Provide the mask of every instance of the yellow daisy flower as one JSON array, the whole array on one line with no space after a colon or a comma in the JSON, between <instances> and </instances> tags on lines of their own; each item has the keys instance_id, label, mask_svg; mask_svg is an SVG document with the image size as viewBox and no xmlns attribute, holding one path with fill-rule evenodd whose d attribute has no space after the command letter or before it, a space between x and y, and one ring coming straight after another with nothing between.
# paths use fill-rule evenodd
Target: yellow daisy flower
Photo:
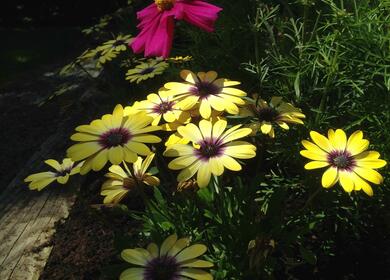
<instances>
[{"instance_id":1,"label":"yellow daisy flower","mask_svg":"<svg viewBox=\"0 0 390 280\"><path fill-rule=\"evenodd\" d=\"M32 190L36 190L40 191L52 182L56 181L61 184L66 184L68 181L70 176L76 174L80 172L80 167L83 163L82 162L76 165L70 158L64 158L61 164L57 161L53 159L49 159L44 162L56 170L52 171L43 172L32 174L25 178L23 182L29 182L29 188Z\"/></svg>"},{"instance_id":2,"label":"yellow daisy flower","mask_svg":"<svg viewBox=\"0 0 390 280\"><path fill-rule=\"evenodd\" d=\"M249 135L252 131L248 128L241 128L240 124L226 130L227 124L226 120L219 120L214 123L205 119L199 122L199 127L191 123L178 128L178 132L182 137L190 140L194 145L177 144L169 145L163 155L170 157L179 157L169 162L168 168L175 170L183 170L179 173L177 178L179 182L185 181L193 177L197 172L197 182L200 188L208 186L212 174L219 176L223 173L225 167L230 170L237 171L241 170L241 165L233 158L246 159L255 157L256 153L256 147L248 142L240 141L232 141Z\"/></svg>"},{"instance_id":3,"label":"yellow daisy flower","mask_svg":"<svg viewBox=\"0 0 390 280\"><path fill-rule=\"evenodd\" d=\"M164 87L169 90L167 94L174 96L179 102L178 106L184 110L188 110L199 104L199 111L201 116L205 119L207 119L211 116L212 108L218 111L226 111L231 114L238 114L239 112L237 105L241 105L245 104L244 100L241 97L247 96L244 91L230 87L241 84L237 81L233 81L223 78L217 79L218 75L215 71L204 72L200 72L196 75L192 72L188 70L181 70L180 76L187 82L183 83L175 82L166 83Z\"/></svg>"},{"instance_id":4,"label":"yellow daisy flower","mask_svg":"<svg viewBox=\"0 0 390 280\"><path fill-rule=\"evenodd\" d=\"M146 249L140 248L122 250L121 256L125 261L138 267L129 268L123 271L120 276L120 280L154 280L158 279L171 280L184 279L207 280L212 280L214 276L202 269L213 267L213 263L198 258L207 251L207 247L202 244L198 244L190 245L190 238L184 238L178 239L176 235L172 235L165 239L160 248L154 243L149 244Z\"/></svg>"},{"instance_id":5,"label":"yellow daisy flower","mask_svg":"<svg viewBox=\"0 0 390 280\"><path fill-rule=\"evenodd\" d=\"M158 186L160 183L159 179L147 172L148 169L155 155L154 153L150 153L143 161L141 157L138 157L137 161L133 165L133 169L131 172L125 162L123 162L125 169L118 165L112 165L109 169L110 172L105 175L109 179L103 183L101 191L101 195L105 197L103 202L104 204L119 203L130 191L134 189L140 184L145 184L151 186Z\"/></svg>"},{"instance_id":6,"label":"yellow daisy flower","mask_svg":"<svg viewBox=\"0 0 390 280\"><path fill-rule=\"evenodd\" d=\"M257 95L253 95L253 99L249 99L244 107L240 108L240 115L246 117L253 117L256 121L250 125L255 133L260 130L264 134L266 134L273 138L276 136L274 131L273 124L277 124L282 128L288 130L289 128L288 123L297 124L303 124L302 120L305 116L300 109L295 107L291 104L282 101L282 97L275 96L271 98L271 100L269 104L265 101L263 99L259 99Z\"/></svg>"},{"instance_id":7,"label":"yellow daisy flower","mask_svg":"<svg viewBox=\"0 0 390 280\"><path fill-rule=\"evenodd\" d=\"M383 182L383 178L375 169L386 166L386 160L379 159L380 155L377 151L366 151L369 145L369 141L363 138L363 131L356 131L347 139L345 132L341 129L334 130L329 128L328 133L328 138L314 131L309 132L314 143L303 139L302 143L306 150L299 151L301 155L314 161L305 164L305 169L312 169L328 167L322 177L322 187L329 188L339 182L346 192L362 190L371 197L374 193L369 183L379 184Z\"/></svg>"},{"instance_id":8,"label":"yellow daisy flower","mask_svg":"<svg viewBox=\"0 0 390 280\"><path fill-rule=\"evenodd\" d=\"M81 142L70 147L67 151L68 156L76 161L86 159L81 168L80 174L85 174L91 170L97 171L102 169L108 161L115 165L119 164L124 160L128 162L135 162L138 158L137 154L146 156L151 153L150 149L143 143L157 143L162 140L158 137L147 133L162 129L158 126L151 126L153 118L142 112L137 113L133 115L125 116L121 105L117 105L112 114L106 114L100 119L92 121L89 125L81 125L76 128L77 133L73 134L70 138L74 141Z\"/></svg>"},{"instance_id":9,"label":"yellow daisy flower","mask_svg":"<svg viewBox=\"0 0 390 280\"><path fill-rule=\"evenodd\" d=\"M139 64L133 69L128 70L126 74L126 80L128 80L131 82L136 82L137 84L144 80L146 80L150 78L152 78L157 75L160 75L168 68L169 64L163 61L156 59L151 59L146 62L142 62Z\"/></svg>"},{"instance_id":10,"label":"yellow daisy flower","mask_svg":"<svg viewBox=\"0 0 390 280\"><path fill-rule=\"evenodd\" d=\"M128 49L128 46L132 39L132 36L130 35L119 35L114 39L106 42L101 46L97 47L97 50L102 52L103 54L109 52L113 52L118 53L124 51Z\"/></svg>"},{"instance_id":11,"label":"yellow daisy flower","mask_svg":"<svg viewBox=\"0 0 390 280\"><path fill-rule=\"evenodd\" d=\"M133 105L133 111L142 111L146 112L148 116L155 118L151 125L158 125L162 117L165 122L171 123L177 120L184 120L189 118L190 114L181 110L177 106L177 102L171 99L173 97L165 96L161 91L157 94L153 93L148 95L146 100L138 102Z\"/></svg>"}]
</instances>

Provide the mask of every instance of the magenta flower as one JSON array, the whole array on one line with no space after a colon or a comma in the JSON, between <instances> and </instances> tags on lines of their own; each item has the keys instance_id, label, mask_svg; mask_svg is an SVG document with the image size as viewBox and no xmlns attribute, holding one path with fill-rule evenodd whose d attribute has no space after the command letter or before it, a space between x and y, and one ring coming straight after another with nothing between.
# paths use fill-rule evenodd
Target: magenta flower
<instances>
[{"instance_id":1,"label":"magenta flower","mask_svg":"<svg viewBox=\"0 0 390 280\"><path fill-rule=\"evenodd\" d=\"M130 45L135 53L140 53L144 51L145 57L156 56L168 57L172 46L174 27L174 20L183 20L200 28L208 32L214 32L214 24L218 16L218 13L223 9L200 0L155 0L155 2L137 13L137 17L140 21L138 28L140 32Z\"/></svg>"}]
</instances>

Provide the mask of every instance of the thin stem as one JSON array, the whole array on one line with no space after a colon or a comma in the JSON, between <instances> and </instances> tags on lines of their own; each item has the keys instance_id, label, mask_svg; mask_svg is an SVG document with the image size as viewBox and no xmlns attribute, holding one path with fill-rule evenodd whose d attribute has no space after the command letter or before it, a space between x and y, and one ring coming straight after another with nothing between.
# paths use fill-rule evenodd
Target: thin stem
<instances>
[{"instance_id":1,"label":"thin stem","mask_svg":"<svg viewBox=\"0 0 390 280\"><path fill-rule=\"evenodd\" d=\"M320 192L322 188L321 185L315 192L311 194L305 204L302 208L301 211L303 211L308 207L309 207L312 202L314 199Z\"/></svg>"}]
</instances>

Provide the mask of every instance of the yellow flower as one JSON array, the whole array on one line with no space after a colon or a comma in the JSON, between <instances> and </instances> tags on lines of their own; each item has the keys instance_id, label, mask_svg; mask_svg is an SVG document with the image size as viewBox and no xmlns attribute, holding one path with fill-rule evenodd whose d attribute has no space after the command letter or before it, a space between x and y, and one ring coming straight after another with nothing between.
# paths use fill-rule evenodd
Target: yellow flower
<instances>
[{"instance_id":1,"label":"yellow flower","mask_svg":"<svg viewBox=\"0 0 390 280\"><path fill-rule=\"evenodd\" d=\"M28 177L24 179L25 182L29 182L29 187L32 191L35 189L39 191L41 190L51 183L55 181L61 184L66 184L70 176L76 174L80 172L80 167L83 163L82 162L76 165L71 159L65 158L61 164L57 161L53 159L49 159L44 162L56 170L54 172L50 171L37 173L29 175Z\"/></svg>"},{"instance_id":2,"label":"yellow flower","mask_svg":"<svg viewBox=\"0 0 390 280\"><path fill-rule=\"evenodd\" d=\"M256 121L250 125L256 134L259 129L263 134L267 134L274 139L275 135L273 124L277 124L282 128L288 130L289 128L288 123L297 124L303 124L302 120L306 116L300 112L302 111L289 103L283 102L281 97L276 96L272 97L269 105L265 100L257 98L257 95L253 95L253 99L248 99L246 105L240 109L240 115L245 117L246 116L253 117Z\"/></svg>"},{"instance_id":3,"label":"yellow flower","mask_svg":"<svg viewBox=\"0 0 390 280\"><path fill-rule=\"evenodd\" d=\"M200 72L196 75L192 72L188 70L182 70L180 76L187 82L183 83L173 82L167 83L163 86L169 90L167 94L174 96L179 102L178 106L184 110L188 110L199 104L199 111L201 116L205 119L207 119L211 116L212 108L218 111L226 111L231 114L238 114L239 112L237 105L241 105L245 104L244 100L241 97L247 96L244 91L230 87L241 84L237 81L232 81L222 78L217 79L218 74L214 71L204 72Z\"/></svg>"},{"instance_id":4,"label":"yellow flower","mask_svg":"<svg viewBox=\"0 0 390 280\"><path fill-rule=\"evenodd\" d=\"M154 117L153 125L158 125L162 117L165 122L171 123L177 120L189 119L189 113L183 111L177 107L177 102L170 97L166 96L161 91L157 94L153 93L148 95L146 100L140 102L136 102L133 106L133 111L137 112L138 111L142 111L146 112L148 116Z\"/></svg>"},{"instance_id":5,"label":"yellow flower","mask_svg":"<svg viewBox=\"0 0 390 280\"><path fill-rule=\"evenodd\" d=\"M331 187L339 181L344 190L347 192L362 190L371 197L374 193L369 183L379 184L383 182L383 178L375 169L386 166L386 161L379 159L380 155L377 151L366 151L369 145L369 141L363 138L363 131L355 131L348 139L344 131L340 129L335 130L328 129L328 138L314 131L309 132L314 143L306 140L302 141L303 146L307 149L300 152L302 156L313 160L305 165L305 169L312 169L328 167L322 177L322 185L325 189Z\"/></svg>"},{"instance_id":6,"label":"yellow flower","mask_svg":"<svg viewBox=\"0 0 390 280\"><path fill-rule=\"evenodd\" d=\"M110 52L114 52L117 54L128 49L128 46L132 39L132 35L120 35L115 38L115 39L107 41L101 46L97 47L97 50L102 52L104 54Z\"/></svg>"},{"instance_id":7,"label":"yellow flower","mask_svg":"<svg viewBox=\"0 0 390 280\"><path fill-rule=\"evenodd\" d=\"M140 156L134 164L133 162L133 171L130 171L128 167L124 161L123 164L125 169L118 165L112 165L109 169L110 172L104 175L109 178L102 186L101 195L105 197L103 203L108 204L115 203L119 203L128 193L130 191L135 188L140 184L145 184L151 186L158 186L160 183L159 179L147 172L147 168L148 169L155 155L153 152L146 157L144 162Z\"/></svg>"},{"instance_id":8,"label":"yellow flower","mask_svg":"<svg viewBox=\"0 0 390 280\"><path fill-rule=\"evenodd\" d=\"M162 140L158 137L147 133L162 129L158 126L151 126L153 118L142 112L137 113L133 115L125 116L121 105L117 105L112 114L106 114L100 119L94 120L88 125L81 125L76 128L77 133L73 134L70 138L74 141L81 142L70 147L67 151L69 157L76 161L86 159L81 169L80 173L85 174L91 170L97 171L102 169L108 161L115 165L119 164L124 160L128 162L135 162L138 158L137 154L146 156L151 153L150 149L143 143L157 143Z\"/></svg>"},{"instance_id":9,"label":"yellow flower","mask_svg":"<svg viewBox=\"0 0 390 280\"><path fill-rule=\"evenodd\" d=\"M241 128L240 124L226 130L227 124L226 120L218 120L213 124L211 121L203 120L199 122L199 127L191 123L178 128L178 131L182 137L191 141L193 145L177 144L169 145L163 155L170 157L178 157L169 163L168 168L175 170L183 170L179 173L177 178L179 182L185 181L193 177L197 172L197 182L200 188L207 186L210 180L212 174L219 176L223 173L225 167L230 170L237 171L241 170L241 165L233 158L246 159L255 157L256 153L256 147L248 142L240 141L232 141L244 137L251 133L251 129L247 128Z\"/></svg>"},{"instance_id":10,"label":"yellow flower","mask_svg":"<svg viewBox=\"0 0 390 280\"><path fill-rule=\"evenodd\" d=\"M198 244L190 245L190 238L184 238L178 239L176 235L172 235L165 239L160 248L154 243L149 244L146 249L140 248L122 250L121 257L127 262L138 267L129 268L123 271L120 276L120 280L141 280L146 279L150 280L161 279L167 280L184 279L207 280L212 280L214 276L202 269L212 267L213 263L197 258L204 254L207 250L206 246L202 244Z\"/></svg>"},{"instance_id":11,"label":"yellow flower","mask_svg":"<svg viewBox=\"0 0 390 280\"><path fill-rule=\"evenodd\" d=\"M168 68L169 64L163 61L156 59L151 59L146 62L142 62L133 69L128 70L126 74L126 80L128 80L131 82L136 82L137 84L144 80L146 80L150 78L152 78L156 75L160 75Z\"/></svg>"},{"instance_id":12,"label":"yellow flower","mask_svg":"<svg viewBox=\"0 0 390 280\"><path fill-rule=\"evenodd\" d=\"M170 62L178 64L188 62L192 60L193 59L192 56L178 56L174 57L171 57L166 60L169 62Z\"/></svg>"}]
</instances>

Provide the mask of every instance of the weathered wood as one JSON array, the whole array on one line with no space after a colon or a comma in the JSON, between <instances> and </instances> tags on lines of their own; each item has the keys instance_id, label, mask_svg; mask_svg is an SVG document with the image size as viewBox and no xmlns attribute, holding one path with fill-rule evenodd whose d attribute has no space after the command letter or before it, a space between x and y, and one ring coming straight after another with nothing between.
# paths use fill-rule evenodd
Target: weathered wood
<instances>
[{"instance_id":1,"label":"weathered wood","mask_svg":"<svg viewBox=\"0 0 390 280\"><path fill-rule=\"evenodd\" d=\"M36 171L37 166L41 166L43 171L49 167L41 165L43 160L52 157L48 154L55 155L60 150L65 150L64 135L64 130L59 129L57 133L46 140L41 147L28 161L23 169L19 172L15 178L4 190L0 196L0 280L34 280L39 279L39 276L45 265L51 251L52 247L50 243L51 238L55 231L54 226L57 221L63 218L67 217L70 208L75 200L74 191L79 185L81 178L71 178L71 185L63 186L53 185L40 192L30 191L23 180L32 170Z\"/></svg>"}]
</instances>

